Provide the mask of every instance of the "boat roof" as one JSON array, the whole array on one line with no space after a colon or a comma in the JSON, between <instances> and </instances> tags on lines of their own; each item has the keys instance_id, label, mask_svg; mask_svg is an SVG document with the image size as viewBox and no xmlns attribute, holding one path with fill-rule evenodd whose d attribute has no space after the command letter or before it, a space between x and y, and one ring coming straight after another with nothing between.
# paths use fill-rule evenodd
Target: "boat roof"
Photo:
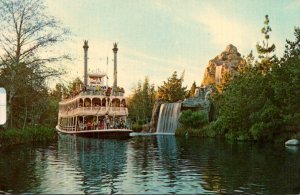
<instances>
[{"instance_id":1,"label":"boat roof","mask_svg":"<svg viewBox=\"0 0 300 195\"><path fill-rule=\"evenodd\" d=\"M107 74L105 73L89 73L88 76L91 77L102 77L100 78L107 76Z\"/></svg>"}]
</instances>

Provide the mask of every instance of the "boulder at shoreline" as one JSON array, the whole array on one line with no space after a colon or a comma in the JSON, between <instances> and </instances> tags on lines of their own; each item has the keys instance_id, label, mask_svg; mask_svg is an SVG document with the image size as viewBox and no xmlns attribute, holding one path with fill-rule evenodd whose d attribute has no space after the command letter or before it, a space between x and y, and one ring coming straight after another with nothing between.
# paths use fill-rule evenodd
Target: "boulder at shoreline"
<instances>
[{"instance_id":1,"label":"boulder at shoreline","mask_svg":"<svg viewBox=\"0 0 300 195\"><path fill-rule=\"evenodd\" d=\"M295 139L291 139L285 142L286 147L287 146L296 146L300 145L300 144L299 140Z\"/></svg>"}]
</instances>

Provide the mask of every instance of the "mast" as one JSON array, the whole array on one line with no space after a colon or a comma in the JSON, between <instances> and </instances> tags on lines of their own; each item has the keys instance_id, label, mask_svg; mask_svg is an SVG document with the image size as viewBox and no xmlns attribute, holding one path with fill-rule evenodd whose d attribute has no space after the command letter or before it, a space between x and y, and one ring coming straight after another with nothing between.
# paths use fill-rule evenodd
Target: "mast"
<instances>
[{"instance_id":1,"label":"mast","mask_svg":"<svg viewBox=\"0 0 300 195\"><path fill-rule=\"evenodd\" d=\"M89 45L88 47L88 42L86 39L84 42L84 47L83 45L84 51L84 85L87 86L87 85L88 70L87 69L88 64L87 60L88 62L88 51Z\"/></svg>"},{"instance_id":2,"label":"mast","mask_svg":"<svg viewBox=\"0 0 300 195\"><path fill-rule=\"evenodd\" d=\"M117 53L118 51L117 44L116 42L113 44L114 48L112 49L114 53L114 71L113 78L114 76L113 89L115 90L117 86Z\"/></svg>"},{"instance_id":3,"label":"mast","mask_svg":"<svg viewBox=\"0 0 300 195\"><path fill-rule=\"evenodd\" d=\"M106 70L106 88L108 88L108 72L107 74L108 70L108 57L107 55L107 59Z\"/></svg>"}]
</instances>

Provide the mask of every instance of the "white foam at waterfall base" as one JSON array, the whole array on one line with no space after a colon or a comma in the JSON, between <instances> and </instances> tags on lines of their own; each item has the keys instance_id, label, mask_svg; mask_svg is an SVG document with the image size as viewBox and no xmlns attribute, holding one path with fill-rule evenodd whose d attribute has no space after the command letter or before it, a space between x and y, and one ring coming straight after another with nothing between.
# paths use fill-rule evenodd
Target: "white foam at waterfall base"
<instances>
[{"instance_id":1,"label":"white foam at waterfall base","mask_svg":"<svg viewBox=\"0 0 300 195\"><path fill-rule=\"evenodd\" d=\"M175 134L175 131L178 125L178 120L180 112L181 107L181 103L164 103L166 104L162 104L160 108L158 121L156 134Z\"/></svg>"},{"instance_id":2,"label":"white foam at waterfall base","mask_svg":"<svg viewBox=\"0 0 300 195\"><path fill-rule=\"evenodd\" d=\"M215 76L216 82L217 84L221 84L222 75L221 71L222 73L222 65L218 65L220 66L216 66Z\"/></svg>"}]
</instances>

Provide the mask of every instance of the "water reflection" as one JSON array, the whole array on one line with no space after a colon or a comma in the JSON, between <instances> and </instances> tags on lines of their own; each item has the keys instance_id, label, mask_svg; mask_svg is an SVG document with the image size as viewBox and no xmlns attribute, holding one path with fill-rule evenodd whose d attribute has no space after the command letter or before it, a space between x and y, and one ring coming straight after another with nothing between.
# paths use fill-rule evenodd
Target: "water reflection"
<instances>
[{"instance_id":1,"label":"water reflection","mask_svg":"<svg viewBox=\"0 0 300 195\"><path fill-rule=\"evenodd\" d=\"M203 189L200 183L201 178L201 174L195 172L188 160L180 159L181 148L178 145L178 141L175 136L165 135L159 135L155 136L134 137L129 144L128 150L132 152L128 156L128 164L127 171L134 176L124 182L124 186L129 186L127 189L123 188L123 193L158 193L162 194L167 193L209 193L209 191ZM130 189L136 189L136 191L128 190Z\"/></svg>"},{"instance_id":2,"label":"water reflection","mask_svg":"<svg viewBox=\"0 0 300 195\"><path fill-rule=\"evenodd\" d=\"M45 166L45 158L44 154L37 150L29 148L22 146L15 150L15 148L7 148L4 150L0 151L0 191L9 192L13 192L17 193L19 192L30 191L33 187L41 184L41 179L40 175L43 175Z\"/></svg>"},{"instance_id":3,"label":"water reflection","mask_svg":"<svg viewBox=\"0 0 300 195\"><path fill-rule=\"evenodd\" d=\"M127 148L128 142L125 140L103 140L70 136L64 135L66 136L60 136L58 143L58 154L59 158L63 158L65 162L75 167L76 172L77 176L76 180L80 187L79 190L84 193L114 193L118 192L118 187L123 173L124 175L127 162Z\"/></svg>"},{"instance_id":4,"label":"water reflection","mask_svg":"<svg viewBox=\"0 0 300 195\"><path fill-rule=\"evenodd\" d=\"M66 136L61 136L56 144L42 146L17 146L12 149L0 151L0 190L8 192L55 193L133 193L137 194L192 193L248 193L267 194L300 193L300 158L298 149L285 148L283 145L239 143L230 143L217 140L193 138L178 138L168 135L158 135L156 136L137 136L128 140L105 140Z\"/></svg>"},{"instance_id":5,"label":"water reflection","mask_svg":"<svg viewBox=\"0 0 300 195\"><path fill-rule=\"evenodd\" d=\"M244 144L223 142L224 141L208 140L190 139L188 140L180 140L181 146L185 151L181 157L182 158L187 158L203 175L202 179L206 182L203 185L205 189L216 192L224 192L231 193L235 192L254 193L268 194L283 193L299 193L300 189L300 173L300 159L298 155L287 153L282 145L242 143Z\"/></svg>"}]
</instances>

